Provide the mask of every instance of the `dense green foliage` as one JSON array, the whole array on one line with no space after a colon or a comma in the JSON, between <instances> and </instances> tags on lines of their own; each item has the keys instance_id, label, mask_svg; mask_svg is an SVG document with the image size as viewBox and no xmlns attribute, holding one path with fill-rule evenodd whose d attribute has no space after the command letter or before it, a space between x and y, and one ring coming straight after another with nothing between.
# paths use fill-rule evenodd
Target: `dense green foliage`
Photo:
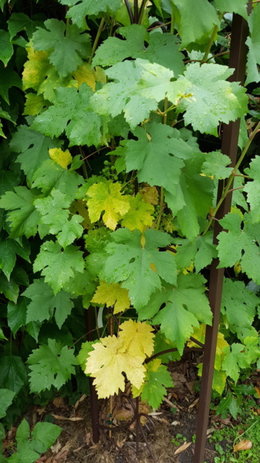
<instances>
[{"instance_id":1,"label":"dense green foliage","mask_svg":"<svg viewBox=\"0 0 260 463\"><path fill-rule=\"evenodd\" d=\"M253 368L259 356L256 316L259 309L260 261L259 248L260 226L260 165L256 150L255 136L259 128L257 112L260 52L260 6L257 2L248 16L245 0L214 1L158 0L137 2L114 0L88 0L12 1L0 0L0 218L0 286L1 302L0 325L0 391L7 399L0 406L0 414L9 424L22 408L21 398L37 392L46 401L55 388L87 389L87 380L80 367L93 377L100 397L107 397L123 388L125 371L133 387L134 396L139 395L153 407L159 407L166 390L172 383L165 364L180 357L191 336L203 341L205 324L211 324L211 312L207 296L209 266L214 257L219 257L219 267L227 267L222 306L222 315L215 366L214 389L221 395L229 383L237 382L242 369ZM228 80L233 71L228 67L230 16L233 12L242 15L249 25L246 87ZM229 158L220 151L219 124L241 119L238 162L234 169L229 166ZM212 227L217 209L216 190L219 179L229 179L221 200L234 189L232 211L222 219L218 247L212 244ZM95 344L86 342L85 316L90 306L95 307L97 323ZM162 356L150 363L149 356L169 348L177 348L177 352ZM109 390L104 387L109 375L113 383Z\"/></svg>"}]
</instances>

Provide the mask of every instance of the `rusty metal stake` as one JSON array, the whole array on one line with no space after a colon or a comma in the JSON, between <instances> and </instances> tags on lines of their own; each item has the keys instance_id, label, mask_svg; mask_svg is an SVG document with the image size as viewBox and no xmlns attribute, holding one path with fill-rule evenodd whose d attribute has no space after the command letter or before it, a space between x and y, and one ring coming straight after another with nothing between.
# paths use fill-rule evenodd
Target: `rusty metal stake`
<instances>
[{"instance_id":1,"label":"rusty metal stake","mask_svg":"<svg viewBox=\"0 0 260 463\"><path fill-rule=\"evenodd\" d=\"M218 261L216 258L211 265L210 273L209 292L209 299L213 315L213 325L206 328L206 333L204 353L199 408L197 418L196 440L195 444L194 463L203 463L205 452L211 395L218 330L220 315L224 269L217 269ZM246 48L245 42L248 33L248 29L246 21L238 15L233 16L231 39L230 59L229 66L236 69L230 80L243 82L245 74ZM239 120L223 126L222 143L222 152L230 157L232 167L236 164L238 141L240 121ZM230 192L226 197L218 211L214 223L213 240L216 245L217 242L217 236L221 229L218 220L230 211L232 195ZM225 186L225 181L220 181L218 188L218 200L219 200Z\"/></svg>"}]
</instances>

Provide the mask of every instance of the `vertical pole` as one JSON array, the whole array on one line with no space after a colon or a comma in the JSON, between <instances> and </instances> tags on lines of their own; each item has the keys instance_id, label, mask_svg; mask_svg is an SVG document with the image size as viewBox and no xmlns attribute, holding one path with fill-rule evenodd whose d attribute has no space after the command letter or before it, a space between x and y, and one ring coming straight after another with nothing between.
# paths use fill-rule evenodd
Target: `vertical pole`
<instances>
[{"instance_id":1,"label":"vertical pole","mask_svg":"<svg viewBox=\"0 0 260 463\"><path fill-rule=\"evenodd\" d=\"M93 379L89 377L90 397L90 410L91 414L92 432L93 443L98 443L100 438L99 415L99 404L97 394L95 389L93 385ZM87 310L86 315L87 335L87 339L90 341L94 339L94 335L95 331L96 323L94 308L90 306Z\"/></svg>"},{"instance_id":2,"label":"vertical pole","mask_svg":"<svg viewBox=\"0 0 260 463\"><path fill-rule=\"evenodd\" d=\"M209 300L213 315L213 322L212 326L207 326L205 342L199 406L197 421L196 440L195 444L194 463L203 463L205 451L211 394L217 339L219 321L220 317L222 290L224 275L224 269L218 269L218 260L215 258L211 265L210 273L209 292ZM235 69L235 70L230 80L243 82L245 73L246 47L245 43L248 31L247 24L243 18L234 14L232 25L231 41L229 66ZM232 167L236 162L240 121L239 120L223 126L222 143L222 152L230 157ZM214 243L217 244L217 236L221 229L218 221L226 214L230 211L232 195L230 192L223 202L216 215L216 221L214 221L213 238ZM225 181L220 181L218 188L218 201L220 198L225 185Z\"/></svg>"}]
</instances>

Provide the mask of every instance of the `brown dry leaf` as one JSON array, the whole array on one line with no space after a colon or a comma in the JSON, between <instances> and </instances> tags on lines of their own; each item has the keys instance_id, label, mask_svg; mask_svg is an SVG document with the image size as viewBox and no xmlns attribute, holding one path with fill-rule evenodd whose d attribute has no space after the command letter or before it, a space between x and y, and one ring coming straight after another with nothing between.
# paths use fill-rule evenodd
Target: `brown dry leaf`
<instances>
[{"instance_id":1,"label":"brown dry leaf","mask_svg":"<svg viewBox=\"0 0 260 463\"><path fill-rule=\"evenodd\" d=\"M256 386L255 385L255 389L257 397L258 398L260 398L260 387Z\"/></svg>"},{"instance_id":2,"label":"brown dry leaf","mask_svg":"<svg viewBox=\"0 0 260 463\"><path fill-rule=\"evenodd\" d=\"M52 402L55 407L60 408L64 408L65 406L64 398L62 397L57 397L55 398L54 398Z\"/></svg>"},{"instance_id":3,"label":"brown dry leaf","mask_svg":"<svg viewBox=\"0 0 260 463\"><path fill-rule=\"evenodd\" d=\"M180 454L181 453L187 449L192 443L193 442L184 442L184 444L183 444L178 448L177 449L174 453L174 455Z\"/></svg>"},{"instance_id":4,"label":"brown dry leaf","mask_svg":"<svg viewBox=\"0 0 260 463\"><path fill-rule=\"evenodd\" d=\"M59 415L54 414L50 414L57 420L71 421L74 422L81 421L85 418L81 417L67 417Z\"/></svg>"},{"instance_id":5,"label":"brown dry leaf","mask_svg":"<svg viewBox=\"0 0 260 463\"><path fill-rule=\"evenodd\" d=\"M243 440L233 446L233 451L235 452L244 450L248 450L248 449L252 448L252 441L248 440Z\"/></svg>"}]
</instances>

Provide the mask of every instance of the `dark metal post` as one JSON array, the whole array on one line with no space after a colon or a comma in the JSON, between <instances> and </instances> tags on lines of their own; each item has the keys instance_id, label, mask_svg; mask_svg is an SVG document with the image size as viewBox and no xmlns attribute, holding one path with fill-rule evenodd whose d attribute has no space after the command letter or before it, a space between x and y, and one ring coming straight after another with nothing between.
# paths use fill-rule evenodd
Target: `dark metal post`
<instances>
[{"instance_id":1,"label":"dark metal post","mask_svg":"<svg viewBox=\"0 0 260 463\"><path fill-rule=\"evenodd\" d=\"M199 408L197 418L197 424L194 463L203 463L204 459L209 413L214 366L221 302L224 273L224 269L217 269L218 261L216 258L211 264L209 288L209 299L213 315L213 325L206 328L206 337L205 342ZM245 43L248 31L247 24L243 18L234 14L232 25L230 57L229 66L236 69L230 80L243 82L245 73L246 47ZM232 166L236 164L239 130L239 120L223 126L222 145L222 152L230 156ZM217 236L221 229L218 220L230 211L232 195L230 192L223 202L216 215L216 221L214 221L214 243L217 244ZM220 181L218 189L218 199L220 198L225 185L225 181Z\"/></svg>"}]
</instances>

